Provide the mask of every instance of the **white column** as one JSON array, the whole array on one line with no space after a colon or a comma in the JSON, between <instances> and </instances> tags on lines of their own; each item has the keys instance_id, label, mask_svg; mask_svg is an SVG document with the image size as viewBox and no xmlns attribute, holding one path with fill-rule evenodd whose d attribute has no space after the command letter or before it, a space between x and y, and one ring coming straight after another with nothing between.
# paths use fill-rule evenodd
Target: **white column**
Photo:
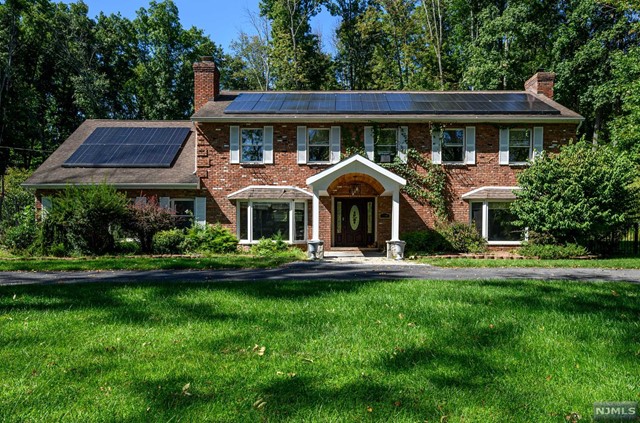
<instances>
[{"instance_id":1,"label":"white column","mask_svg":"<svg viewBox=\"0 0 640 423\"><path fill-rule=\"evenodd\" d=\"M391 226L392 224L391 233L391 241L399 241L399 222L400 202L400 198L399 187L393 191L392 204L392 211Z\"/></svg>"},{"instance_id":2,"label":"white column","mask_svg":"<svg viewBox=\"0 0 640 423\"><path fill-rule=\"evenodd\" d=\"M319 192L315 190L313 191L312 214L312 241L319 241L319 209L320 207Z\"/></svg>"}]
</instances>

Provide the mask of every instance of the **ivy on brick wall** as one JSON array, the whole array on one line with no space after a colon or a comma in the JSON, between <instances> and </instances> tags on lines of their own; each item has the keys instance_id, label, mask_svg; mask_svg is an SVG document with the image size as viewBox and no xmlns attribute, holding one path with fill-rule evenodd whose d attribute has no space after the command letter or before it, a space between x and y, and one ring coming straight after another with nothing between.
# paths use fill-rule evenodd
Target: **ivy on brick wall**
<instances>
[{"instance_id":1,"label":"ivy on brick wall","mask_svg":"<svg viewBox=\"0 0 640 423\"><path fill-rule=\"evenodd\" d=\"M408 182L402 191L416 201L422 204L426 203L433 208L437 218L443 222L447 221L448 213L445 197L446 183L446 175L442 166L433 164L415 149L409 148L407 152L407 162L403 161L397 157L390 163L383 163L379 165L403 178ZM344 157L347 158L357 154L367 158L366 152L363 143L364 136L356 131L352 131L348 128L342 127L342 138L345 149ZM372 123L374 146L380 135L380 129L377 124Z\"/></svg>"},{"instance_id":2,"label":"ivy on brick wall","mask_svg":"<svg viewBox=\"0 0 640 423\"><path fill-rule=\"evenodd\" d=\"M390 163L383 163L381 166L406 179L407 183L403 189L411 198L421 203L426 203L431 206L434 210L436 217L442 221L446 221L448 215L445 197L446 183L446 175L441 165L436 165L432 163L416 150L411 148L407 150L407 163L396 157L394 161Z\"/></svg>"}]
</instances>

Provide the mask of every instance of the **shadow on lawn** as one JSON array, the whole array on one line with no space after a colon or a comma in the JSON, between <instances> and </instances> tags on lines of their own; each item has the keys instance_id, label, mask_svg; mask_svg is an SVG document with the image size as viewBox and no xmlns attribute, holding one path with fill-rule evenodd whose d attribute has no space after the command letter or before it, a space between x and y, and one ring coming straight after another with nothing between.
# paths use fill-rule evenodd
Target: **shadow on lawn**
<instances>
[{"instance_id":1,"label":"shadow on lawn","mask_svg":"<svg viewBox=\"0 0 640 423\"><path fill-rule=\"evenodd\" d=\"M411 311L413 321L443 328L437 339L419 344L400 344L395 350L382 353L366 367L377 375L349 379L339 386L331 374L318 373L290 378L270 376L246 394L244 403L228 405L244 414L276 421L313 419L313 412L321 409L339 417L344 411L351 419L364 419L383 409L388 415L414 420L438 420L448 409L437 409L438 398L465 393L475 407L483 407L484 390L491 389L498 398L495 405L506 415L519 415L522 405L510 400L523 395L528 387L512 386L514 394L500 393L495 386L509 379L515 368L499 361L521 346L521 328L509 321L494 326L478 326L479 314L458 310L456 315L446 317L446 311L427 308ZM221 309L207 293L235 294L234 304L248 299L305 302L325 295L354 293L383 282L290 282L274 281L200 284L179 283L123 284L96 284L0 287L0 315L23 311L62 311L82 309L104 314L106 318L129 324L154 324L160 326L167 322L196 321L239 323L232 333L216 338L202 334L207 350L217 353L225 348L247 346L254 327L260 325L273 332L291 330L279 322L262 320L271 310L241 312ZM622 285L480 281L476 282L442 282L442 286L455 289L442 291L435 287L425 295L456 300L471 310L499 314L512 309L513 319L525 319L529 313L560 312L571 315L593 315L617 326L618 345L640 341L630 322L640 319L640 305L637 300L640 289L639 285ZM198 386L185 393L181 388L196 375L148 379L142 374L134 383L136 393L144 396L151 404L151 409L163 416L178 415L194 407L204 407L212 401L221 401L213 388L202 389ZM257 410L249 406L259 397L267 404ZM409 380L422 386L401 386L401 380ZM635 359L621 352L617 359L625 361ZM96 370L90 367L78 370L80 376ZM482 292L485 287L491 289L490 301ZM411 304L414 298L399 298L405 304ZM36 346L38 339L23 340ZM387 283L397 292L402 287ZM541 395L534 402L548 398ZM318 336L307 332L306 337ZM131 288L135 292L124 295ZM533 404L544 409L544 404Z\"/></svg>"}]
</instances>

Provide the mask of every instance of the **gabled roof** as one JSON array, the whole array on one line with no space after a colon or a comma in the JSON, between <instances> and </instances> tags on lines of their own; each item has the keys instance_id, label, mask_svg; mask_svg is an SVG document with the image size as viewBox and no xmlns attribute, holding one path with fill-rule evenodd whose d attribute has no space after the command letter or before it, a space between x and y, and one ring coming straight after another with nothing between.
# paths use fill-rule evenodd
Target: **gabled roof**
<instances>
[{"instance_id":1,"label":"gabled roof","mask_svg":"<svg viewBox=\"0 0 640 423\"><path fill-rule=\"evenodd\" d=\"M388 91L317 91L313 92L223 92L214 100L210 100L190 118L196 122L386 122L488 122L551 123L555 122L580 123L583 117L543 95L527 91L415 91L408 92Z\"/></svg>"},{"instance_id":2,"label":"gabled roof","mask_svg":"<svg viewBox=\"0 0 640 423\"><path fill-rule=\"evenodd\" d=\"M485 186L473 190L466 193L461 196L462 199L467 201L472 200L515 200L516 198L514 191L522 189L517 186L504 187L502 186Z\"/></svg>"},{"instance_id":3,"label":"gabled roof","mask_svg":"<svg viewBox=\"0 0 640 423\"><path fill-rule=\"evenodd\" d=\"M108 183L123 189L146 189L175 188L194 189L199 186L199 180L195 173L195 133L191 121L128 121L106 120L87 120L75 131L68 138L25 182L23 186L32 188L51 189L61 188L70 184L77 184ZM130 168L112 167L68 167L62 166L71 156L96 129L106 127L139 128L187 128L192 131L171 167Z\"/></svg>"},{"instance_id":4,"label":"gabled roof","mask_svg":"<svg viewBox=\"0 0 640 423\"><path fill-rule=\"evenodd\" d=\"M376 179L384 188L387 194L398 188L406 185L406 180L392 172L359 155L355 155L335 165L330 167L319 173L310 177L306 181L307 185L312 186L314 190L325 191L334 180L341 176L351 173L360 173L368 175Z\"/></svg>"},{"instance_id":5,"label":"gabled roof","mask_svg":"<svg viewBox=\"0 0 640 423\"><path fill-rule=\"evenodd\" d=\"M266 199L273 200L292 200L296 199L307 200L313 198L312 194L300 188L292 186L266 186L249 186L230 194L226 197L230 200Z\"/></svg>"}]
</instances>

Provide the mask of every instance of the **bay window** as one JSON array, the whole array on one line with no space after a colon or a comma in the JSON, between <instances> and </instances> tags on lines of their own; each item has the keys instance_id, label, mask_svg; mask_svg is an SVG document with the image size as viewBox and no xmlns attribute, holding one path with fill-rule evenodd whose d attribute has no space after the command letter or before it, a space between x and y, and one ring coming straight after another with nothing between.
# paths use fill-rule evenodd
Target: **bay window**
<instances>
[{"instance_id":1,"label":"bay window","mask_svg":"<svg viewBox=\"0 0 640 423\"><path fill-rule=\"evenodd\" d=\"M482 202L472 202L470 208L470 219L480 234L491 244L518 244L523 240L524 230L514 224L516 217L511 211L509 202L493 202L486 201Z\"/></svg>"},{"instance_id":2,"label":"bay window","mask_svg":"<svg viewBox=\"0 0 640 423\"><path fill-rule=\"evenodd\" d=\"M241 242L250 243L256 242L263 238L270 238L279 235L286 241L292 243L305 241L307 230L307 203L302 201L288 201L250 200L248 201L240 201L237 208L237 234Z\"/></svg>"}]
</instances>

